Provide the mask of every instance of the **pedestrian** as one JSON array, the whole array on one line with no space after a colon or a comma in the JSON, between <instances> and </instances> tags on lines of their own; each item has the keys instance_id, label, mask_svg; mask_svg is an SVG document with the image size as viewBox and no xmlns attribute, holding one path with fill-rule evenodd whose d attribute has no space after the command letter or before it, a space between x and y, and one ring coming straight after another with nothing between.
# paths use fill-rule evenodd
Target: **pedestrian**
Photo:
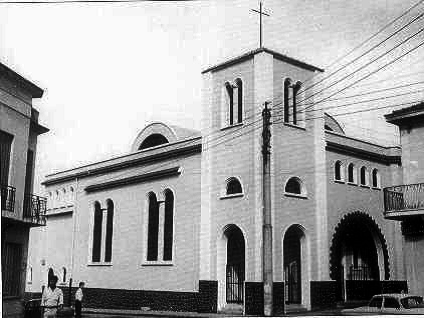
<instances>
[{"instance_id":1,"label":"pedestrian","mask_svg":"<svg viewBox=\"0 0 424 318\"><path fill-rule=\"evenodd\" d=\"M56 318L57 314L57 309L62 308L63 304L63 293L61 289L56 287L57 282L59 278L55 275L49 278L48 287L44 289L42 296L41 304L44 309L44 313L43 318Z\"/></svg>"},{"instance_id":2,"label":"pedestrian","mask_svg":"<svg viewBox=\"0 0 424 318\"><path fill-rule=\"evenodd\" d=\"M81 314L83 295L83 288L85 287L85 283L84 282L80 282L79 284L79 288L77 290L75 294L75 317L77 318L81 318Z\"/></svg>"}]
</instances>

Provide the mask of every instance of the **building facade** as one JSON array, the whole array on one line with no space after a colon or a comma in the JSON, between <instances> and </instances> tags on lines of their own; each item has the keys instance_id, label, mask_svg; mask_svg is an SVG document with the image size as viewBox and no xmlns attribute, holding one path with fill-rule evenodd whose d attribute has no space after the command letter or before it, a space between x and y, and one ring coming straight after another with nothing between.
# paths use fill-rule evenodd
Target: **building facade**
<instances>
[{"instance_id":1,"label":"building facade","mask_svg":"<svg viewBox=\"0 0 424 318\"><path fill-rule=\"evenodd\" d=\"M424 257L423 253L424 249L424 124L423 120L424 116L424 103L423 103L399 110L386 115L386 121L398 126L400 132L402 151L402 179L392 187L388 187L384 189L385 202L385 217L391 222L397 223L401 225L402 239L404 253L404 264L407 275L408 284L411 293L422 295L424 294Z\"/></svg>"},{"instance_id":2,"label":"building facade","mask_svg":"<svg viewBox=\"0 0 424 318\"><path fill-rule=\"evenodd\" d=\"M74 287L80 280L87 283L87 307L125 308L213 312L237 309L247 314L263 314L262 255L262 157L261 114L264 101L272 102L271 180L273 251L274 309L277 314L285 304L307 309L331 305L338 301L368 298L373 293L406 289L400 242L401 236L398 223L385 221L382 188L400 181L400 148L382 146L347 136L337 121L313 102L313 90L309 88L311 77L323 70L266 48L261 48L205 70L203 74L202 109L202 131L198 132L158 123L146 126L137 137L128 155L47 176L44 184L48 193L47 227L35 235L34 241L42 242L28 260L38 276L26 291L38 292L47 279L48 272L52 271L62 278L62 287L68 286L72 277Z\"/></svg>"},{"instance_id":3,"label":"building facade","mask_svg":"<svg viewBox=\"0 0 424 318\"><path fill-rule=\"evenodd\" d=\"M25 290L27 274L27 263L29 232L30 227L45 226L46 199L33 194L34 165L37 148L37 137L49 130L38 123L39 112L31 106L33 98L41 98L44 91L3 64L0 64L0 143L1 167L0 172L2 224L2 289L3 315L9 315L16 314L22 311L22 301Z\"/></svg>"}]
</instances>

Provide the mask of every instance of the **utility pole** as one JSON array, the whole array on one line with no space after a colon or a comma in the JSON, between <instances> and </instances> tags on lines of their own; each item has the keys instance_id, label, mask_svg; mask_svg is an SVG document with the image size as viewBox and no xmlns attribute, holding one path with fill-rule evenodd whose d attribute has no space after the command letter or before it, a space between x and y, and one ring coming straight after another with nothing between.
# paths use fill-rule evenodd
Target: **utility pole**
<instances>
[{"instance_id":1,"label":"utility pole","mask_svg":"<svg viewBox=\"0 0 424 318\"><path fill-rule=\"evenodd\" d=\"M269 14L262 11L262 1L260 1L259 6L259 10L253 9L250 10L252 11L259 14L259 26L260 28L259 33L260 37L259 42L259 48L261 48L263 47L263 43L262 38L263 38L262 33L262 15L269 16Z\"/></svg>"},{"instance_id":2,"label":"utility pole","mask_svg":"<svg viewBox=\"0 0 424 318\"><path fill-rule=\"evenodd\" d=\"M273 316L273 284L272 237L271 212L271 190L270 167L270 141L271 139L270 124L271 113L269 107L268 109L269 102L265 102L263 112L262 110L263 124L262 138L263 140L262 150L263 160L263 226L263 249L262 253L263 269L264 299L264 316Z\"/></svg>"}]
</instances>

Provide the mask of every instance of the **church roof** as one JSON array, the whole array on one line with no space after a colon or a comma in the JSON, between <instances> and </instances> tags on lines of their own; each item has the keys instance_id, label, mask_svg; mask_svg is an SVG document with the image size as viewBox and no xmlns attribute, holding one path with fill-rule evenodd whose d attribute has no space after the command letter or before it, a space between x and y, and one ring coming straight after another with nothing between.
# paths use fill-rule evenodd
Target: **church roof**
<instances>
[{"instance_id":1,"label":"church roof","mask_svg":"<svg viewBox=\"0 0 424 318\"><path fill-rule=\"evenodd\" d=\"M208 68L203 71L202 70L202 74L212 71L216 71L224 68L244 61L253 58L253 56L259 53L265 52L273 55L273 57L277 59L296 66L312 71L316 71L323 72L324 70L320 68L299 60L293 58L275 51L264 47L263 48L259 48L246 53L234 58L228 60L224 62Z\"/></svg>"}]
</instances>

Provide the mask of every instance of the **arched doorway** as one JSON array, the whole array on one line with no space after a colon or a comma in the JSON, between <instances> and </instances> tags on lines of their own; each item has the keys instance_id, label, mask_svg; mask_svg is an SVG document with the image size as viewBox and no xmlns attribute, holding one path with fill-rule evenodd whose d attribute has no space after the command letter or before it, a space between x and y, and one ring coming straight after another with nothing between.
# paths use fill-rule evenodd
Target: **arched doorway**
<instances>
[{"instance_id":1,"label":"arched doorway","mask_svg":"<svg viewBox=\"0 0 424 318\"><path fill-rule=\"evenodd\" d=\"M346 215L336 227L333 237L330 252L330 277L338 282L338 291L337 293L339 300L365 299L380 291L379 280L389 280L389 267L387 245L383 235L380 229L376 223L368 214L360 212L355 212Z\"/></svg>"},{"instance_id":2,"label":"arched doorway","mask_svg":"<svg viewBox=\"0 0 424 318\"><path fill-rule=\"evenodd\" d=\"M245 265L245 243L242 231L236 225L231 225L225 230L224 234L227 239L226 254L226 279L225 283L226 299L226 304L243 304L244 296Z\"/></svg>"},{"instance_id":3,"label":"arched doorway","mask_svg":"<svg viewBox=\"0 0 424 318\"><path fill-rule=\"evenodd\" d=\"M305 275L302 272L302 241L304 241L305 235L300 225L293 225L289 227L284 236L283 244L284 266L285 294L285 302L289 304L302 304L302 275Z\"/></svg>"}]
</instances>

